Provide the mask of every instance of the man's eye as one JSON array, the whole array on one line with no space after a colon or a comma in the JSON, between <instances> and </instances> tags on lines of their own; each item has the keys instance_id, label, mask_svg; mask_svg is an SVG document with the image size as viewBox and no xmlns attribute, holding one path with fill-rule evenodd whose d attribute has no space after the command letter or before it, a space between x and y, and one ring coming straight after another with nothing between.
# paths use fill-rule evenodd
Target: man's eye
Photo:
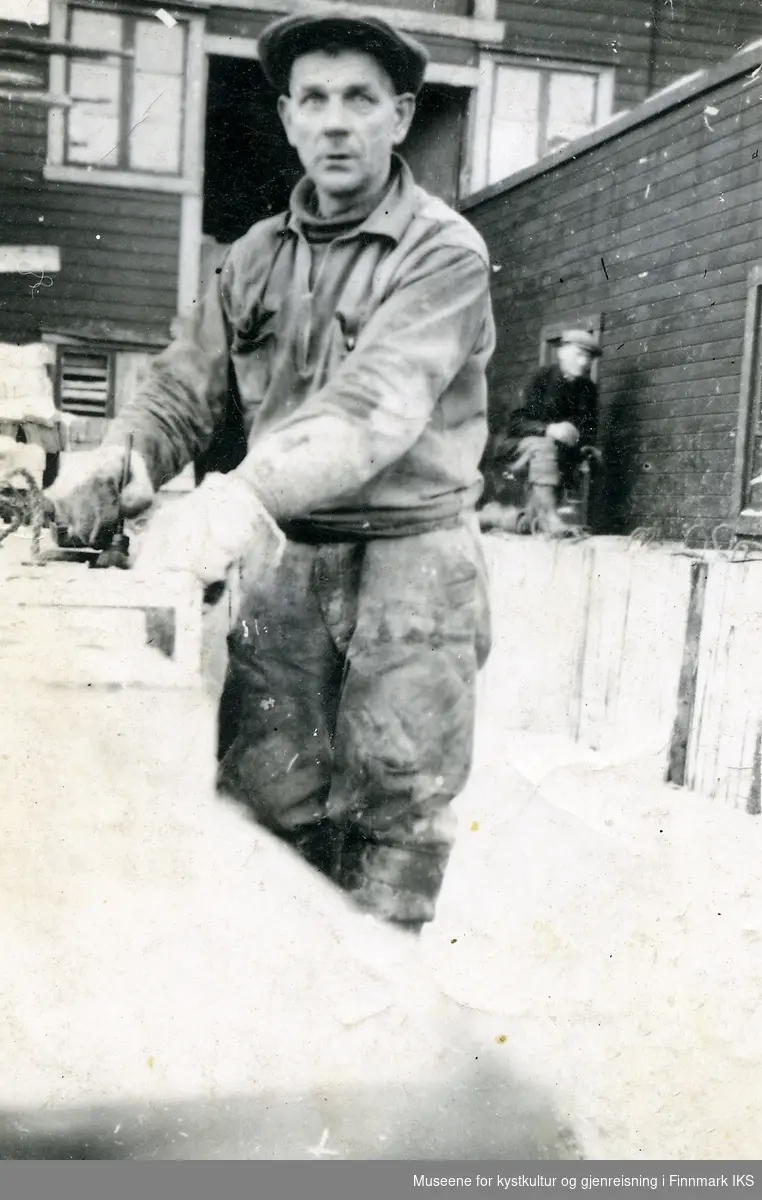
<instances>
[{"instance_id":1,"label":"man's eye","mask_svg":"<svg viewBox=\"0 0 762 1200\"><path fill-rule=\"evenodd\" d=\"M311 109L319 108L323 103L323 98L317 94L308 94L303 97L301 101L301 106Z\"/></svg>"},{"instance_id":2,"label":"man's eye","mask_svg":"<svg viewBox=\"0 0 762 1200\"><path fill-rule=\"evenodd\" d=\"M366 94L361 93L351 97L351 102L354 107L362 111L368 110L373 106L374 102L372 98Z\"/></svg>"}]
</instances>

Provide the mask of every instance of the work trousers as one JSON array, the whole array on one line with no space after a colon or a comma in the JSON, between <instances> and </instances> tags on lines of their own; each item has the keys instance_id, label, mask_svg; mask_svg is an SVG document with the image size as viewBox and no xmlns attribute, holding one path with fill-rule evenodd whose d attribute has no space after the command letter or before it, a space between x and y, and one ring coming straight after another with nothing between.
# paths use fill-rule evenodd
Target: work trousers
<instances>
[{"instance_id":1,"label":"work trousers","mask_svg":"<svg viewBox=\"0 0 762 1200\"><path fill-rule=\"evenodd\" d=\"M358 907L390 922L415 925L432 919L454 838L451 802L463 788L471 768L477 671L488 655L490 638L486 575L476 519L471 515L456 527L407 537L313 544L289 540L279 566L265 579L245 579L240 615L228 640L229 664L220 706L218 783L221 791L247 804L259 822L283 838L350 895Z\"/></svg>"}]
</instances>

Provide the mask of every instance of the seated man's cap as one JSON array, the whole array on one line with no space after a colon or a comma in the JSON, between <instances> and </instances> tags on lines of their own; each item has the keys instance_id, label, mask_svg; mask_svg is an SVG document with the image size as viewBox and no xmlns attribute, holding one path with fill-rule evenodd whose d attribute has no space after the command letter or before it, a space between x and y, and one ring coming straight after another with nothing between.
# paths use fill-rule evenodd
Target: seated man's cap
<instances>
[{"instance_id":1,"label":"seated man's cap","mask_svg":"<svg viewBox=\"0 0 762 1200\"><path fill-rule=\"evenodd\" d=\"M304 13L291 15L273 22L259 35L258 48L261 67L270 84L283 95L288 92L292 63L300 56L333 43L370 54L381 63L391 79L398 94L409 93L417 95L421 89L429 56L427 50L418 42L393 28L380 18L344 14L340 9L329 14Z\"/></svg>"},{"instance_id":2,"label":"seated man's cap","mask_svg":"<svg viewBox=\"0 0 762 1200\"><path fill-rule=\"evenodd\" d=\"M595 357L602 355L602 349L596 337L586 330L580 329L571 329L563 332L560 340L560 344L574 345L585 350Z\"/></svg>"}]
</instances>

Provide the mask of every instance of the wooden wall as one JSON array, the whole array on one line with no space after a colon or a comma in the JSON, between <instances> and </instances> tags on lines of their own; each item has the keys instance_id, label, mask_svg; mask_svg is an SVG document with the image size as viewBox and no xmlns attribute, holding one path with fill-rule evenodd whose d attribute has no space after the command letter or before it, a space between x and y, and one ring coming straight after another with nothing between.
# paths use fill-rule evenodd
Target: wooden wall
<instances>
[{"instance_id":1,"label":"wooden wall","mask_svg":"<svg viewBox=\"0 0 762 1200\"><path fill-rule=\"evenodd\" d=\"M506 22L505 49L513 53L532 54L563 60L592 63L615 68L615 112L630 107L679 77L729 58L743 45L762 36L762 14L757 0L634 0L558 0L554 3L537 4L535 0L498 0L498 17Z\"/></svg>"},{"instance_id":2,"label":"wooden wall","mask_svg":"<svg viewBox=\"0 0 762 1200\"><path fill-rule=\"evenodd\" d=\"M36 285L34 277L0 273L0 341L37 341L41 327L96 322L164 336L176 311L180 217L180 197L167 194L124 189L55 183L42 179L47 145L47 115L41 108L0 99L0 242L7 244L50 244L61 248L61 272ZM3 22L4 32L20 28Z\"/></svg>"},{"instance_id":3,"label":"wooden wall","mask_svg":"<svg viewBox=\"0 0 762 1200\"><path fill-rule=\"evenodd\" d=\"M762 256L760 229L759 89L750 78L759 61L746 54L733 69L718 70L710 90L694 91L649 120L649 109L609 137L543 171L523 174L513 186L496 186L463 206L488 243L493 261L493 290L499 338L491 375L492 428L502 428L524 378L537 362L539 335L542 325L594 311L603 315L605 352L601 367L602 436L608 461L607 485L601 507L601 529L626 531L640 525L655 526L663 537L679 537L696 521L715 525L729 515L748 271ZM484 467L493 481L497 476L488 452Z\"/></svg>"},{"instance_id":4,"label":"wooden wall","mask_svg":"<svg viewBox=\"0 0 762 1200\"><path fill-rule=\"evenodd\" d=\"M498 0L498 17L506 22L505 49L513 53L532 54L553 59L615 67L615 109L627 108L647 95L651 32L647 24L651 14L651 0L631 0L624 6L620 0L571 0L539 5L530 0Z\"/></svg>"}]
</instances>

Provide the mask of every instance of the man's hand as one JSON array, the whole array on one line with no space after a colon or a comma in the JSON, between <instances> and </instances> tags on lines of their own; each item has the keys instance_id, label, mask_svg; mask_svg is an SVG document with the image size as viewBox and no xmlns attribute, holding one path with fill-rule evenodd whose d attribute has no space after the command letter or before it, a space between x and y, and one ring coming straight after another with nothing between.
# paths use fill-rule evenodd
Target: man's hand
<instances>
[{"instance_id":1,"label":"man's hand","mask_svg":"<svg viewBox=\"0 0 762 1200\"><path fill-rule=\"evenodd\" d=\"M580 439L580 434L576 427L569 421L564 421L548 425L546 429L546 435L555 441L570 447L576 446Z\"/></svg>"},{"instance_id":2,"label":"man's hand","mask_svg":"<svg viewBox=\"0 0 762 1200\"><path fill-rule=\"evenodd\" d=\"M45 493L46 501L58 527L72 544L99 548L106 540L121 516L137 516L150 507L155 495L144 458L135 451L131 452L127 486L119 495L124 470L126 450L116 444L90 451L72 452L62 455L61 466L57 479Z\"/></svg>"},{"instance_id":3,"label":"man's hand","mask_svg":"<svg viewBox=\"0 0 762 1200\"><path fill-rule=\"evenodd\" d=\"M210 473L192 493L179 499L169 498L150 521L138 547L136 571L145 577L170 570L189 572L206 586L226 581L230 567L246 558L253 572L260 572L277 563L285 543L284 536L250 485L234 473L222 474Z\"/></svg>"}]
</instances>

